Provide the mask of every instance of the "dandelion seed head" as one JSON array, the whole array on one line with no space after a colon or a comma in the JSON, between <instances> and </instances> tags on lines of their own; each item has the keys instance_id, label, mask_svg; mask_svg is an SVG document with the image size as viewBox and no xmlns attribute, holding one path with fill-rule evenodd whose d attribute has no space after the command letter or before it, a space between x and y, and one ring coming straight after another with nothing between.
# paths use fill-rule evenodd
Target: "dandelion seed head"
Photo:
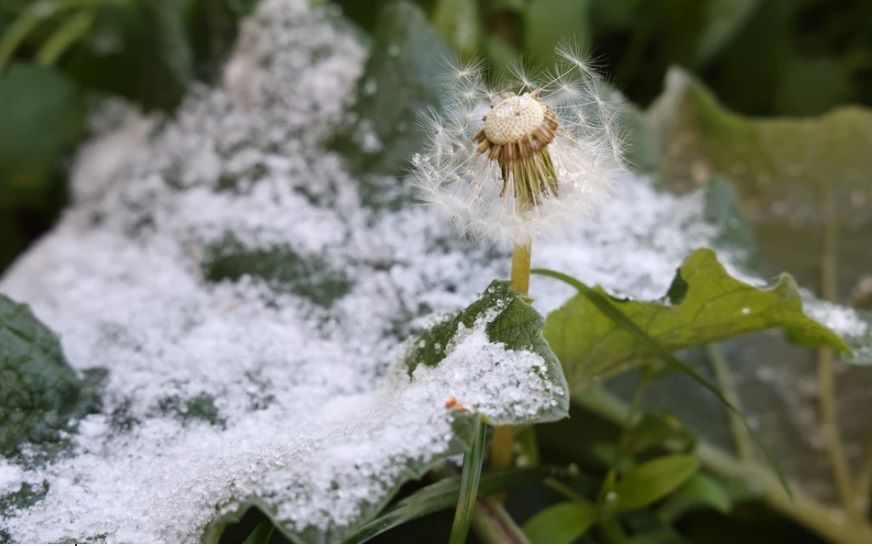
<instances>
[{"instance_id":1,"label":"dandelion seed head","mask_svg":"<svg viewBox=\"0 0 872 546\"><path fill-rule=\"evenodd\" d=\"M421 198L443 214L462 232L500 246L526 242L539 235L555 234L588 215L607 192L611 182L625 174L622 158L623 139L619 128L621 97L604 86L593 67L575 47L562 44L556 51L557 61L553 69L540 78L529 76L520 65L511 67L515 82L507 87L490 84L484 78L481 63L470 63L445 70L443 81L445 104L441 111L429 113L425 123L430 136L426 148L412 160L414 176Z\"/></svg>"},{"instance_id":2,"label":"dandelion seed head","mask_svg":"<svg viewBox=\"0 0 872 546\"><path fill-rule=\"evenodd\" d=\"M536 130L544 122L546 111L545 105L531 97L529 92L522 95L512 95L503 99L491 109L484 122L484 133L490 141L503 145L519 141Z\"/></svg>"}]
</instances>

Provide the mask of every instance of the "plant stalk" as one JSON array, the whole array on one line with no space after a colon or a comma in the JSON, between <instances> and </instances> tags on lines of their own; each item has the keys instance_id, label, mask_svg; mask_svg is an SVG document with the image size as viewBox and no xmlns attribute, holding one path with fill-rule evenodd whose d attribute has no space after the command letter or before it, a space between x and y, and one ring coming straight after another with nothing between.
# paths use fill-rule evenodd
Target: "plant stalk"
<instances>
[{"instance_id":1,"label":"plant stalk","mask_svg":"<svg viewBox=\"0 0 872 546\"><path fill-rule=\"evenodd\" d=\"M828 348L820 348L818 352L818 362L817 366L819 394L819 406L822 425L827 441L827 450L836 486L844 511L851 520L862 519L857 510L853 486L853 480L844 450L844 446L839 425L834 372L835 361L833 351ZM822 296L829 301L835 301L837 297L837 258L836 253L838 234L837 218L834 197L831 187L827 185L823 189L824 236L821 274Z\"/></svg>"},{"instance_id":2,"label":"plant stalk","mask_svg":"<svg viewBox=\"0 0 872 546\"><path fill-rule=\"evenodd\" d=\"M453 544L461 544L465 543L475 510L486 444L487 426L480 419L476 419L472 444L464 456L459 495L449 541Z\"/></svg>"},{"instance_id":3,"label":"plant stalk","mask_svg":"<svg viewBox=\"0 0 872 546\"><path fill-rule=\"evenodd\" d=\"M706 346L708 356L715 374L716 380L723 392L726 400L741 412L741 407L734 380L727 361L720 346L716 343L711 343ZM740 460L749 462L753 460L752 440L739 415L731 411L727 411L733 440Z\"/></svg>"},{"instance_id":4,"label":"plant stalk","mask_svg":"<svg viewBox=\"0 0 872 546\"><path fill-rule=\"evenodd\" d=\"M532 242L517 243L512 251L511 286L516 291L527 294L529 290L531 266L531 252ZM510 426L501 426L495 428L492 441L491 452L491 468L495 471L504 470L512 466L512 459L514 440L514 429Z\"/></svg>"}]
</instances>

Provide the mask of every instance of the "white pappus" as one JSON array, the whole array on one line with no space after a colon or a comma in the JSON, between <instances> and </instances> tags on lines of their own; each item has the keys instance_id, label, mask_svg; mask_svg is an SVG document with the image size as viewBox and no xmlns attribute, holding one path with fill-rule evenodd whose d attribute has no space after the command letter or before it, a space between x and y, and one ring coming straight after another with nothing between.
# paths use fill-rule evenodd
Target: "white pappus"
<instances>
[{"instance_id":1,"label":"white pappus","mask_svg":"<svg viewBox=\"0 0 872 546\"><path fill-rule=\"evenodd\" d=\"M615 180L625 172L622 156L622 141L618 127L621 98L603 86L601 78L573 47L557 47L555 66L541 80L529 77L520 66L513 70L513 81L500 85L490 85L484 78L480 63L452 68L445 78L445 106L442 112L430 111L424 119L428 140L425 149L413 157L413 174L421 197L453 222L462 232L503 247L529 244L536 235L559 233L567 224L589 213Z\"/></svg>"}]
</instances>

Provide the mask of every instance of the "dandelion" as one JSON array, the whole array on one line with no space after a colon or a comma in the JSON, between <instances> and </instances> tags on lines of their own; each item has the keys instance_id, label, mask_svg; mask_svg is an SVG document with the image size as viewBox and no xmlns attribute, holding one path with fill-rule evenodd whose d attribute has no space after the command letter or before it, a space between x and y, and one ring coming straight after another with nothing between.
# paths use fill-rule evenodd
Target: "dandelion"
<instances>
[{"instance_id":1,"label":"dandelion","mask_svg":"<svg viewBox=\"0 0 872 546\"><path fill-rule=\"evenodd\" d=\"M429 138L426 148L413 158L414 173L422 198L453 221L461 231L500 246L513 246L511 281L513 289L526 293L529 287L532 241L536 235L560 233L568 224L586 216L624 170L621 154L621 139L616 127L619 103L607 92L595 70L571 47L559 46L553 71L540 80L529 77L520 66L513 70L514 80L503 85L487 85L479 64L455 67L446 76L444 112L430 112L424 119ZM495 468L510 466L512 437L510 430L498 428L494 437L492 462Z\"/></svg>"},{"instance_id":2,"label":"dandelion","mask_svg":"<svg viewBox=\"0 0 872 546\"><path fill-rule=\"evenodd\" d=\"M604 91L600 78L580 56L567 47L557 49L559 60L552 74L542 81L530 78L520 69L515 70L515 81L501 86L488 86L478 65L455 68L446 79L446 104L444 113L431 112L425 120L429 141L424 151L412 158L421 196L451 219L463 232L501 246L529 243L536 235L559 233L568 223L588 214L613 179L622 172L621 143L616 127L618 103Z\"/></svg>"}]
</instances>

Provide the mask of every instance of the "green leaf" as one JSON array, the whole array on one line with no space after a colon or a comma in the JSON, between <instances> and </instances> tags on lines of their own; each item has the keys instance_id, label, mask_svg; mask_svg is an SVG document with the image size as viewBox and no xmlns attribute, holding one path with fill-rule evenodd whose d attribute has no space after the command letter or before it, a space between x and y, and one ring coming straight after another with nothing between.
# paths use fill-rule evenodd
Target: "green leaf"
<instances>
[{"instance_id":1,"label":"green leaf","mask_svg":"<svg viewBox=\"0 0 872 546\"><path fill-rule=\"evenodd\" d=\"M586 533L589 528L596 522L597 514L595 505L585 500L576 500L555 504L537 513L524 524L523 530L533 543L545 543L566 544L574 542Z\"/></svg>"},{"instance_id":2,"label":"green leaf","mask_svg":"<svg viewBox=\"0 0 872 546\"><path fill-rule=\"evenodd\" d=\"M690 511L701 508L711 508L723 514L728 514L732 508L733 501L725 486L720 481L705 473L699 472L690 477L656 512L662 520L669 523L674 522Z\"/></svg>"},{"instance_id":3,"label":"green leaf","mask_svg":"<svg viewBox=\"0 0 872 546\"><path fill-rule=\"evenodd\" d=\"M97 402L93 392L83 380L78 377L65 360L57 337L35 317L27 306L19 304L0 294L0 455L12 456L18 453L25 443L30 443L52 451L62 448L65 434L74 430L78 419L86 414L96 410Z\"/></svg>"},{"instance_id":4,"label":"green leaf","mask_svg":"<svg viewBox=\"0 0 872 546\"><path fill-rule=\"evenodd\" d=\"M722 107L711 93L681 70L673 69L668 76L666 90L649 110L646 123L650 143L658 148L660 179L674 190L693 186L701 173L724 173L733 184L742 207L753 221L759 249L760 267L765 273L781 270L789 271L805 286L814 288L829 300L840 301L868 274L868 264L872 257L868 240L872 233L872 216L867 214L868 182L860 173L872 171L872 156L867 152L872 143L872 110L854 107L842 108L816 118L759 120L735 114ZM855 352L865 354L872 351L862 335L848 340ZM825 286L823 270L833 272L834 281Z\"/></svg>"},{"instance_id":5,"label":"green leaf","mask_svg":"<svg viewBox=\"0 0 872 546\"><path fill-rule=\"evenodd\" d=\"M721 173L732 182L743 208L753 220L764 273L780 270L790 271L800 283L821 293L821 265L826 254L833 253L839 276L839 292L833 297L838 301L867 273L872 254L868 240L872 233L872 217L868 213L869 185L864 173L872 171L872 156L868 152L872 142L872 109L845 106L820 117L757 119L736 114L721 106L712 93L682 70L672 69L667 77L666 88L647 113L647 130L650 144L657 148L662 183L679 190L695 187L701 176ZM836 229L834 248L828 248L827 229Z\"/></svg>"},{"instance_id":6,"label":"green leaf","mask_svg":"<svg viewBox=\"0 0 872 546\"><path fill-rule=\"evenodd\" d=\"M448 356L452 340L460 327L470 328L487 313L497 312L488 321L485 331L490 341L504 344L506 348L515 351L529 351L543 358L545 365L544 376L554 384L561 385L565 394L554 407L545 409L533 419L521 422L490 424L511 424L516 425L561 419L567 415L569 405L568 388L557 358L543 335L543 319L530 304L527 296L511 289L509 283L504 281L494 281L478 300L462 311L444 320L418 336L411 344L412 348L405 358L405 363L410 375L420 365L435 366Z\"/></svg>"},{"instance_id":7,"label":"green leaf","mask_svg":"<svg viewBox=\"0 0 872 546\"><path fill-rule=\"evenodd\" d=\"M524 15L524 47L525 59L533 65L542 68L547 68L548 63L552 61L555 47L562 41L577 42L582 42L589 39L590 33L589 12L590 8L588 0L531 0L527 5Z\"/></svg>"},{"instance_id":8,"label":"green leaf","mask_svg":"<svg viewBox=\"0 0 872 546\"><path fill-rule=\"evenodd\" d=\"M615 300L600 288L595 290L604 297L611 298L611 303L668 352L738 335L777 327L783 328L792 341L809 346L830 346L840 351L849 352L849 348L841 338L804 314L798 290L790 275L782 275L775 284L765 288L751 286L730 276L709 249L700 249L691 254L680 267L667 294L662 301ZM636 337L606 315L584 295L578 295L550 314L545 323L544 332L564 368L572 392L580 392L593 383L636 366L645 360L659 355L652 348L638 342Z\"/></svg>"},{"instance_id":9,"label":"green leaf","mask_svg":"<svg viewBox=\"0 0 872 546\"><path fill-rule=\"evenodd\" d=\"M194 75L194 60L186 29L185 17L190 1L170 0L132 0L124 2L103 2L95 9L93 27L88 39L72 53L66 67L82 84L109 92L123 95L149 109L171 110L181 101ZM107 51L106 43L114 46Z\"/></svg>"},{"instance_id":10,"label":"green leaf","mask_svg":"<svg viewBox=\"0 0 872 546\"><path fill-rule=\"evenodd\" d=\"M464 456L459 495L450 535L450 544L461 544L465 543L472 520L474 510L479 491L479 486L487 441L487 426L478 418L474 424L474 428L472 444Z\"/></svg>"},{"instance_id":11,"label":"green leaf","mask_svg":"<svg viewBox=\"0 0 872 546\"><path fill-rule=\"evenodd\" d=\"M428 22L424 13L415 5L405 1L387 4L381 11L374 35L374 43L359 84L351 117L355 120L339 134L332 146L345 156L349 167L358 172L400 174L413 154L421 149L426 135L418 123L419 115L428 109L440 105L438 74L452 57L449 49L437 30Z\"/></svg>"},{"instance_id":12,"label":"green leaf","mask_svg":"<svg viewBox=\"0 0 872 546\"><path fill-rule=\"evenodd\" d=\"M616 484L614 492L618 497L615 501L617 510L622 511L633 510L647 506L668 495L674 491L699 469L699 462L696 457L688 455L667 455L638 466L623 476Z\"/></svg>"},{"instance_id":13,"label":"green leaf","mask_svg":"<svg viewBox=\"0 0 872 546\"><path fill-rule=\"evenodd\" d=\"M0 76L0 104L9 105L0 109L0 213L14 205L40 207L49 196L50 182L60 159L83 134L85 108L82 96L74 84L61 73L50 68L16 64Z\"/></svg>"}]
</instances>

